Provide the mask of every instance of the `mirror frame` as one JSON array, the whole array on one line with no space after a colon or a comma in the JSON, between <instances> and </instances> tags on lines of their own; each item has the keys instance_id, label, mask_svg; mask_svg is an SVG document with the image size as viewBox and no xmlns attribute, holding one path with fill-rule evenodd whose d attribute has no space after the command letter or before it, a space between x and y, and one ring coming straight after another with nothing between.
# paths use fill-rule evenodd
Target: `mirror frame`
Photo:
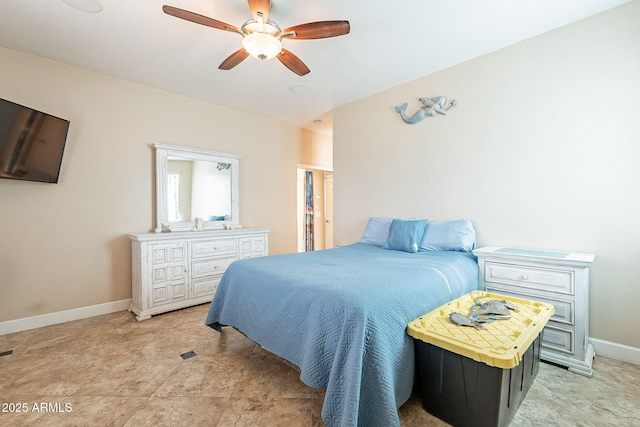
<instances>
[{"instance_id":1,"label":"mirror frame","mask_svg":"<svg viewBox=\"0 0 640 427\"><path fill-rule=\"evenodd\" d=\"M240 156L192 148L155 143L156 203L156 233L174 231L193 231L235 228L241 228L239 221L239 160ZM231 164L231 221L206 221L202 220L175 222L168 222L168 161L174 158L182 160L195 160L227 163Z\"/></svg>"}]
</instances>

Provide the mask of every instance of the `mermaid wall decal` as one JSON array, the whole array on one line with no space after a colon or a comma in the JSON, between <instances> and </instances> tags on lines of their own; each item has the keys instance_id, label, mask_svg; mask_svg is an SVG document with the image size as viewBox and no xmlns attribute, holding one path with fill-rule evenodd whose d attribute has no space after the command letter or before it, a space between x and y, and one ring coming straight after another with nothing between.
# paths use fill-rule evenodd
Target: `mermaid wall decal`
<instances>
[{"instance_id":1,"label":"mermaid wall decal","mask_svg":"<svg viewBox=\"0 0 640 427\"><path fill-rule=\"evenodd\" d=\"M451 110L457 106L457 100L452 100L449 107L445 108L447 101L447 97L441 96L433 98L419 98L422 104L421 108L410 117L405 114L407 105L406 101L402 106L396 106L395 109L400 115L404 122L408 124L415 124L427 117L434 117L438 114L447 115Z\"/></svg>"}]
</instances>

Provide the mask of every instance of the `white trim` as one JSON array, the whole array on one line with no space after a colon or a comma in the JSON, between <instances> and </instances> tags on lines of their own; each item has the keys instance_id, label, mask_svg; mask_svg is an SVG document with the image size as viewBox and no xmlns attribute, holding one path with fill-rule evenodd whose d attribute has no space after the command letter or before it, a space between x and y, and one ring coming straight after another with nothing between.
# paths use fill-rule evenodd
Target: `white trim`
<instances>
[{"instance_id":1,"label":"white trim","mask_svg":"<svg viewBox=\"0 0 640 427\"><path fill-rule=\"evenodd\" d=\"M607 341L591 338L590 341L593 345L597 356L601 356L640 365L640 348L633 347L625 345Z\"/></svg>"},{"instance_id":2,"label":"white trim","mask_svg":"<svg viewBox=\"0 0 640 427\"><path fill-rule=\"evenodd\" d=\"M331 168L321 166L317 166L306 164L298 163L297 166L298 169L312 170L316 170L328 172L333 172L333 169Z\"/></svg>"},{"instance_id":3,"label":"white trim","mask_svg":"<svg viewBox=\"0 0 640 427\"><path fill-rule=\"evenodd\" d=\"M2 322L0 322L0 336L3 335L66 322L76 320L127 310L132 299L123 300L83 307L62 311Z\"/></svg>"}]
</instances>

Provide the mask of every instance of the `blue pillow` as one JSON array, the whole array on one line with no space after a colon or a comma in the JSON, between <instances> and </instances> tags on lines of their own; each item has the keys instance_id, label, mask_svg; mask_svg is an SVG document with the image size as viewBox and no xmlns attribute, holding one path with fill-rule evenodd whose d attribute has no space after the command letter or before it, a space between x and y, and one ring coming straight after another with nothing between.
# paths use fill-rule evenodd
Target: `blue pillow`
<instances>
[{"instance_id":1,"label":"blue pillow","mask_svg":"<svg viewBox=\"0 0 640 427\"><path fill-rule=\"evenodd\" d=\"M388 238L389 228L393 219L384 217L371 217L368 222L364 233L360 241L362 243L370 244L375 246L382 247Z\"/></svg>"},{"instance_id":2,"label":"blue pillow","mask_svg":"<svg viewBox=\"0 0 640 427\"><path fill-rule=\"evenodd\" d=\"M373 245L378 247L382 247L388 239L390 226L394 218L382 217L371 217L368 222L364 233L360 241L362 243Z\"/></svg>"},{"instance_id":3,"label":"blue pillow","mask_svg":"<svg viewBox=\"0 0 640 427\"><path fill-rule=\"evenodd\" d=\"M390 249L414 253L418 252L420 243L424 234L427 224L427 220L406 220L394 219L391 224L389 230L389 236L382 249Z\"/></svg>"},{"instance_id":4,"label":"blue pillow","mask_svg":"<svg viewBox=\"0 0 640 427\"><path fill-rule=\"evenodd\" d=\"M425 232L419 247L419 251L463 251L468 252L475 248L476 233L472 223L468 220L457 220L453 221L429 222L428 221Z\"/></svg>"}]
</instances>

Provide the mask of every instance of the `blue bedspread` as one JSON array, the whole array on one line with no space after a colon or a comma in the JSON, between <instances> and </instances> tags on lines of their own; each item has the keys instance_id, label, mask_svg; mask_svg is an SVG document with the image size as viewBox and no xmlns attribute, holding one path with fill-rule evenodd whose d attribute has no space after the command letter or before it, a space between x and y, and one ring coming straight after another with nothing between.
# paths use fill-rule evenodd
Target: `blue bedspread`
<instances>
[{"instance_id":1,"label":"blue bedspread","mask_svg":"<svg viewBox=\"0 0 640 427\"><path fill-rule=\"evenodd\" d=\"M458 252L421 252L413 254L357 243L352 245L321 251L270 256L237 261L231 264L220 282L205 323L219 330L221 325L233 326L271 352L290 361L300 368L302 381L311 387L327 389L321 417L329 427L366 426L400 426L397 410L411 396L414 379L414 340L406 334L407 323L449 301L478 288L478 267L473 254Z\"/></svg>"}]
</instances>

